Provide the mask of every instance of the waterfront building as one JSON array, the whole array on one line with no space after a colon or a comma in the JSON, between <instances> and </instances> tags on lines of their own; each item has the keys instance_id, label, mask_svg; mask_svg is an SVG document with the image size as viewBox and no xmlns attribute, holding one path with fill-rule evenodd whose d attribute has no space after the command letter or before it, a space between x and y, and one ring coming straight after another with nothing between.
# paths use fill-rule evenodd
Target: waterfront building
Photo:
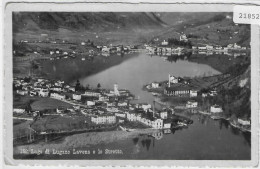
<instances>
[{"instance_id":1,"label":"waterfront building","mask_svg":"<svg viewBox=\"0 0 260 169\"><path fill-rule=\"evenodd\" d=\"M198 106L198 102L191 100L192 101L187 101L186 106L188 108L196 108Z\"/></svg>"},{"instance_id":2,"label":"waterfront building","mask_svg":"<svg viewBox=\"0 0 260 169\"><path fill-rule=\"evenodd\" d=\"M171 127L171 119L164 119L163 122L163 128L166 129L170 129Z\"/></svg>"},{"instance_id":3,"label":"waterfront building","mask_svg":"<svg viewBox=\"0 0 260 169\"><path fill-rule=\"evenodd\" d=\"M96 115L91 117L91 122L92 122L96 124L112 124L116 123L116 116L111 114L108 114L104 115Z\"/></svg>"},{"instance_id":4,"label":"waterfront building","mask_svg":"<svg viewBox=\"0 0 260 169\"><path fill-rule=\"evenodd\" d=\"M206 46L199 46L198 49L201 50L207 50Z\"/></svg>"},{"instance_id":5,"label":"waterfront building","mask_svg":"<svg viewBox=\"0 0 260 169\"><path fill-rule=\"evenodd\" d=\"M166 87L164 90L164 94L170 96L180 96L180 97L184 96L188 96L190 95L190 91L189 87L185 86L173 86L171 87Z\"/></svg>"},{"instance_id":6,"label":"waterfront building","mask_svg":"<svg viewBox=\"0 0 260 169\"><path fill-rule=\"evenodd\" d=\"M159 83L155 82L152 82L151 85L152 88L159 88Z\"/></svg>"},{"instance_id":7,"label":"waterfront building","mask_svg":"<svg viewBox=\"0 0 260 169\"><path fill-rule=\"evenodd\" d=\"M168 41L164 40L161 44L161 45L166 46L168 45Z\"/></svg>"},{"instance_id":8,"label":"waterfront building","mask_svg":"<svg viewBox=\"0 0 260 169\"><path fill-rule=\"evenodd\" d=\"M219 113L223 112L222 107L218 105L212 105L210 108L210 112L213 113Z\"/></svg>"},{"instance_id":9,"label":"waterfront building","mask_svg":"<svg viewBox=\"0 0 260 169\"><path fill-rule=\"evenodd\" d=\"M251 124L249 120L238 118L238 123L242 125L250 125Z\"/></svg>"},{"instance_id":10,"label":"waterfront building","mask_svg":"<svg viewBox=\"0 0 260 169\"><path fill-rule=\"evenodd\" d=\"M218 50L222 50L222 47L220 46L218 46L214 49Z\"/></svg>"},{"instance_id":11,"label":"waterfront building","mask_svg":"<svg viewBox=\"0 0 260 169\"><path fill-rule=\"evenodd\" d=\"M206 45L206 49L209 50L213 50L213 46L211 45Z\"/></svg>"},{"instance_id":12,"label":"waterfront building","mask_svg":"<svg viewBox=\"0 0 260 169\"><path fill-rule=\"evenodd\" d=\"M234 44L234 49L241 49L241 46L235 43Z\"/></svg>"},{"instance_id":13,"label":"waterfront building","mask_svg":"<svg viewBox=\"0 0 260 169\"><path fill-rule=\"evenodd\" d=\"M159 114L161 119L167 119L168 115L167 111L161 111Z\"/></svg>"},{"instance_id":14,"label":"waterfront building","mask_svg":"<svg viewBox=\"0 0 260 169\"><path fill-rule=\"evenodd\" d=\"M163 120L161 119L154 119L151 124L151 127L157 129L162 129L163 127ZM148 123L148 125L149 125L149 124Z\"/></svg>"},{"instance_id":15,"label":"waterfront building","mask_svg":"<svg viewBox=\"0 0 260 169\"><path fill-rule=\"evenodd\" d=\"M169 88L171 83L175 84L178 83L178 78L176 78L176 77L169 74L168 81L168 87L169 85Z\"/></svg>"}]
</instances>

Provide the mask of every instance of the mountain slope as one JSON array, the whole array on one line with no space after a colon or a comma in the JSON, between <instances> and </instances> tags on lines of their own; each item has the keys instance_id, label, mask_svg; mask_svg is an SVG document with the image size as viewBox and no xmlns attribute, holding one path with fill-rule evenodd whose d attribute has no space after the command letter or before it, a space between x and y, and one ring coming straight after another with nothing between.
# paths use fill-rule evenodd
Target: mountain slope
<instances>
[{"instance_id":1,"label":"mountain slope","mask_svg":"<svg viewBox=\"0 0 260 169\"><path fill-rule=\"evenodd\" d=\"M59 12L18 12L13 14L13 22L14 32L24 31L29 30L39 31L40 30L57 30L60 28L79 30L84 30L107 31L111 31L120 28L126 29L145 28L158 28L163 26L166 24L162 20L152 13L124 13L102 12L75 13Z\"/></svg>"}]
</instances>

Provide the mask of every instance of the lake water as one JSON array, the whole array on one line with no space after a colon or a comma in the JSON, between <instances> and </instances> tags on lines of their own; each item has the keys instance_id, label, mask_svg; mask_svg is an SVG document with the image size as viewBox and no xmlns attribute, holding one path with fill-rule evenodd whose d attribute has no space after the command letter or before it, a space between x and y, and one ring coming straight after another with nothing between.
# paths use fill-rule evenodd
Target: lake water
<instances>
[{"instance_id":1,"label":"lake water","mask_svg":"<svg viewBox=\"0 0 260 169\"><path fill-rule=\"evenodd\" d=\"M125 153L122 155L103 155L87 157L77 156L67 158L77 158L100 159L104 158L111 159L175 159L183 160L184 159L205 159L203 160L240 159L249 160L251 152L251 137L250 133L243 133L233 128L226 122L222 120L215 121L206 116L200 115L191 115L190 117L195 122L186 129L173 131L169 134L158 133L157 139L146 135L136 137L131 139L119 140L113 143L103 143L96 148L120 149ZM49 77L58 78L72 84L79 78L81 85L88 85L95 88L99 82L102 88L108 88L113 89L113 85L116 83L119 85L119 89L127 89L136 96L140 97L139 102L145 102L151 104L154 99L152 95L142 89L144 85L156 81L160 81L167 80L169 74L176 76L189 77L219 74L220 72L207 65L190 62L187 60L178 60L175 62L167 62L164 57L154 56L150 56L142 54L131 54L123 56L111 56L107 58L100 56L91 61L83 61L79 58L75 59L63 59L55 61L45 61L42 63L44 71L48 73Z\"/></svg>"}]
</instances>

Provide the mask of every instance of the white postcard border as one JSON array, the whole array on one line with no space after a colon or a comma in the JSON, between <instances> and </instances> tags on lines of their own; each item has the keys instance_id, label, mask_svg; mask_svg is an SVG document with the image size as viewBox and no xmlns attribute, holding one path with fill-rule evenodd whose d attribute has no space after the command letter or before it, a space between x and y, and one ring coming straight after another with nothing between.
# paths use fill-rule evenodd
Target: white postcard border
<instances>
[{"instance_id":1,"label":"white postcard border","mask_svg":"<svg viewBox=\"0 0 260 169\"><path fill-rule=\"evenodd\" d=\"M209 1L206 2L210 4L198 4L204 1L193 1L189 0L184 3L181 1L166 1L161 4L163 2L158 0L148 1L106 1L106 3L101 3L105 1L81 1L69 0L65 2L56 0L47 0L43 1L31 0L17 1L14 0L5 2L4 20L4 99L4 123L4 141L4 159L6 164L11 165L16 165L20 164L27 165L44 165L53 166L60 165L67 166L71 165L84 166L125 166L129 165L134 166L215 166L228 166L233 167L238 166L242 167L249 166L257 166L259 157L258 153L259 147L258 142L259 118L258 114L259 110L259 99L258 95L259 89L259 48L260 30L258 25L251 25L251 39L252 43L251 50L251 108L252 115L251 154L251 160L246 161L236 160L13 160L13 139L12 106L13 99L12 88L13 71L12 60L12 24L11 20L13 11L64 11L73 12L110 11L136 12L139 11L174 12L232 12L233 6L236 4L259 4L260 2L254 1L239 0L237 1Z\"/></svg>"}]
</instances>

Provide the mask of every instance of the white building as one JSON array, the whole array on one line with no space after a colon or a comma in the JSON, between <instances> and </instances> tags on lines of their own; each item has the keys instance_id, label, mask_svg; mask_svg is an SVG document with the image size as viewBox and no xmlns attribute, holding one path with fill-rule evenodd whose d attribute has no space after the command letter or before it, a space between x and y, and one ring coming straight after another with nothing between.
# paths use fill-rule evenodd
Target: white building
<instances>
[{"instance_id":1,"label":"white building","mask_svg":"<svg viewBox=\"0 0 260 169\"><path fill-rule=\"evenodd\" d=\"M168 115L167 111L163 111L158 114L160 114L160 118L163 119L167 119Z\"/></svg>"},{"instance_id":2,"label":"white building","mask_svg":"<svg viewBox=\"0 0 260 169\"><path fill-rule=\"evenodd\" d=\"M235 46L232 44L228 44L227 47L229 49L231 49Z\"/></svg>"},{"instance_id":3,"label":"white building","mask_svg":"<svg viewBox=\"0 0 260 169\"><path fill-rule=\"evenodd\" d=\"M213 50L213 46L211 45L206 45L206 49L209 50Z\"/></svg>"},{"instance_id":4,"label":"white building","mask_svg":"<svg viewBox=\"0 0 260 169\"><path fill-rule=\"evenodd\" d=\"M57 113L59 114L64 113L65 109L66 108L60 107L59 106L56 110Z\"/></svg>"},{"instance_id":5,"label":"white building","mask_svg":"<svg viewBox=\"0 0 260 169\"><path fill-rule=\"evenodd\" d=\"M95 102L93 101L87 101L87 105L90 106L94 106L95 104Z\"/></svg>"},{"instance_id":6,"label":"white building","mask_svg":"<svg viewBox=\"0 0 260 169\"><path fill-rule=\"evenodd\" d=\"M190 90L190 97L197 97L197 93L199 93L195 90Z\"/></svg>"},{"instance_id":7,"label":"white building","mask_svg":"<svg viewBox=\"0 0 260 169\"><path fill-rule=\"evenodd\" d=\"M181 35L180 36L180 41L182 41L187 42L188 40L187 36L185 35L187 34L183 34Z\"/></svg>"},{"instance_id":8,"label":"white building","mask_svg":"<svg viewBox=\"0 0 260 169\"><path fill-rule=\"evenodd\" d=\"M110 48L106 47L108 46L103 46L102 48L102 52L110 52Z\"/></svg>"},{"instance_id":9,"label":"white building","mask_svg":"<svg viewBox=\"0 0 260 169\"><path fill-rule=\"evenodd\" d=\"M16 93L20 95L27 95L28 93L28 91L24 90L17 90Z\"/></svg>"},{"instance_id":10,"label":"white building","mask_svg":"<svg viewBox=\"0 0 260 169\"><path fill-rule=\"evenodd\" d=\"M52 86L50 89L50 90L58 92L61 92L62 91L62 87L58 86Z\"/></svg>"},{"instance_id":11,"label":"white building","mask_svg":"<svg viewBox=\"0 0 260 169\"><path fill-rule=\"evenodd\" d=\"M152 108L153 107L149 104L142 104L141 106L144 111L148 111L147 110Z\"/></svg>"},{"instance_id":12,"label":"white building","mask_svg":"<svg viewBox=\"0 0 260 169\"><path fill-rule=\"evenodd\" d=\"M169 73L169 83L168 81L169 85L168 83L169 87L170 87L170 83L178 83L178 78L174 77L176 76L171 76Z\"/></svg>"},{"instance_id":13,"label":"white building","mask_svg":"<svg viewBox=\"0 0 260 169\"><path fill-rule=\"evenodd\" d=\"M48 97L49 94L49 90L46 88L41 88L39 92L39 96L44 97Z\"/></svg>"},{"instance_id":14,"label":"white building","mask_svg":"<svg viewBox=\"0 0 260 169\"><path fill-rule=\"evenodd\" d=\"M114 92L115 96L120 96L120 94L118 90L118 84L114 84Z\"/></svg>"},{"instance_id":15,"label":"white building","mask_svg":"<svg viewBox=\"0 0 260 169\"><path fill-rule=\"evenodd\" d=\"M52 98L60 100L65 100L65 95L64 95L57 93L51 93L50 96Z\"/></svg>"},{"instance_id":16,"label":"white building","mask_svg":"<svg viewBox=\"0 0 260 169\"><path fill-rule=\"evenodd\" d=\"M163 120L161 119L154 119L156 120L152 121L151 127L157 129L162 129L163 127Z\"/></svg>"},{"instance_id":17,"label":"white building","mask_svg":"<svg viewBox=\"0 0 260 169\"><path fill-rule=\"evenodd\" d=\"M123 107L128 105L127 102L119 102L118 105L119 107Z\"/></svg>"},{"instance_id":18,"label":"white building","mask_svg":"<svg viewBox=\"0 0 260 169\"><path fill-rule=\"evenodd\" d=\"M75 100L80 101L81 99L81 94L79 94L73 93L72 95L72 99Z\"/></svg>"},{"instance_id":19,"label":"white building","mask_svg":"<svg viewBox=\"0 0 260 169\"><path fill-rule=\"evenodd\" d=\"M116 123L116 116L114 115L99 115L95 116L92 116L91 118L91 122L95 123L96 124L112 124Z\"/></svg>"},{"instance_id":20,"label":"white building","mask_svg":"<svg viewBox=\"0 0 260 169\"><path fill-rule=\"evenodd\" d=\"M99 97L100 95L101 94L96 92L90 91L86 91L84 95L86 96L95 97Z\"/></svg>"},{"instance_id":21,"label":"white building","mask_svg":"<svg viewBox=\"0 0 260 169\"><path fill-rule=\"evenodd\" d=\"M207 97L208 95L208 93L202 93L202 97Z\"/></svg>"},{"instance_id":22,"label":"white building","mask_svg":"<svg viewBox=\"0 0 260 169\"><path fill-rule=\"evenodd\" d=\"M210 96L216 96L217 95L217 91L215 90L211 90L209 93Z\"/></svg>"},{"instance_id":23,"label":"white building","mask_svg":"<svg viewBox=\"0 0 260 169\"><path fill-rule=\"evenodd\" d=\"M242 125L250 125L251 124L249 120L246 120L238 118L238 123Z\"/></svg>"},{"instance_id":24,"label":"white building","mask_svg":"<svg viewBox=\"0 0 260 169\"><path fill-rule=\"evenodd\" d=\"M164 40L161 44L161 45L166 46L168 45L168 41Z\"/></svg>"},{"instance_id":25,"label":"white building","mask_svg":"<svg viewBox=\"0 0 260 169\"><path fill-rule=\"evenodd\" d=\"M235 42L234 44L234 48L237 49L241 49L241 46L236 44Z\"/></svg>"},{"instance_id":26,"label":"white building","mask_svg":"<svg viewBox=\"0 0 260 169\"><path fill-rule=\"evenodd\" d=\"M151 82L151 87L154 88L159 88L159 83L155 82L153 82L152 84Z\"/></svg>"},{"instance_id":27,"label":"white building","mask_svg":"<svg viewBox=\"0 0 260 169\"><path fill-rule=\"evenodd\" d=\"M186 106L188 108L196 108L198 106L198 102L194 101L187 101Z\"/></svg>"},{"instance_id":28,"label":"white building","mask_svg":"<svg viewBox=\"0 0 260 169\"><path fill-rule=\"evenodd\" d=\"M126 115L128 120L131 121L137 121L137 117L135 113L127 112Z\"/></svg>"},{"instance_id":29,"label":"white building","mask_svg":"<svg viewBox=\"0 0 260 169\"><path fill-rule=\"evenodd\" d=\"M170 121L166 119L164 120L163 121L163 128L166 129L170 129L171 127L171 121Z\"/></svg>"},{"instance_id":30,"label":"white building","mask_svg":"<svg viewBox=\"0 0 260 169\"><path fill-rule=\"evenodd\" d=\"M198 49L201 50L207 50L206 46L199 46Z\"/></svg>"},{"instance_id":31,"label":"white building","mask_svg":"<svg viewBox=\"0 0 260 169\"><path fill-rule=\"evenodd\" d=\"M14 113L17 113L21 114L25 112L25 109L15 108L13 110Z\"/></svg>"},{"instance_id":32,"label":"white building","mask_svg":"<svg viewBox=\"0 0 260 169\"><path fill-rule=\"evenodd\" d=\"M222 107L218 105L212 105L210 108L210 112L213 113L219 113L223 112Z\"/></svg>"},{"instance_id":33,"label":"white building","mask_svg":"<svg viewBox=\"0 0 260 169\"><path fill-rule=\"evenodd\" d=\"M68 89L69 91L74 92L75 92L75 87L70 86Z\"/></svg>"},{"instance_id":34,"label":"white building","mask_svg":"<svg viewBox=\"0 0 260 169\"><path fill-rule=\"evenodd\" d=\"M119 117L126 118L126 113L121 112L117 112L116 111L115 116Z\"/></svg>"}]
</instances>

